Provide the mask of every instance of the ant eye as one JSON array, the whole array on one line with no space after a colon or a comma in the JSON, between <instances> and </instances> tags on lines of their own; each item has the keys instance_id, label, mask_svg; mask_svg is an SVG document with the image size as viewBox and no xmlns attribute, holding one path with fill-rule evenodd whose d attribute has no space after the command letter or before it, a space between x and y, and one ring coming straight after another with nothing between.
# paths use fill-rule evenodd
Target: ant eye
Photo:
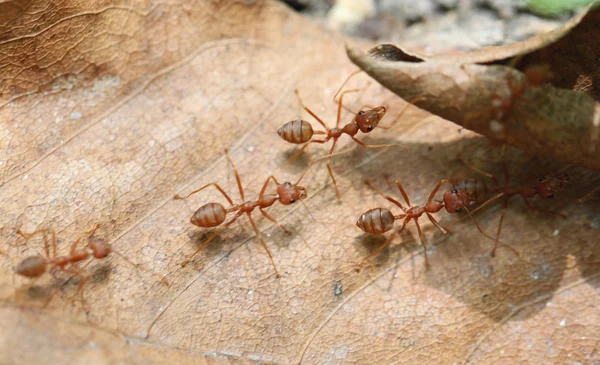
<instances>
[{"instance_id":1,"label":"ant eye","mask_svg":"<svg viewBox=\"0 0 600 365\"><path fill-rule=\"evenodd\" d=\"M459 208L455 210L457 211L455 212L460 213L462 210L462 208Z\"/></svg>"},{"instance_id":2,"label":"ant eye","mask_svg":"<svg viewBox=\"0 0 600 365\"><path fill-rule=\"evenodd\" d=\"M290 186L292 184L289 182L285 182L286 187L287 186Z\"/></svg>"},{"instance_id":3,"label":"ant eye","mask_svg":"<svg viewBox=\"0 0 600 365\"><path fill-rule=\"evenodd\" d=\"M453 189L452 188L451 193L456 194L459 192L455 189Z\"/></svg>"},{"instance_id":4,"label":"ant eye","mask_svg":"<svg viewBox=\"0 0 600 365\"><path fill-rule=\"evenodd\" d=\"M364 115L365 113L365 112L361 110L361 112L360 110L358 114L360 115Z\"/></svg>"},{"instance_id":5,"label":"ant eye","mask_svg":"<svg viewBox=\"0 0 600 365\"><path fill-rule=\"evenodd\" d=\"M547 179L543 176L539 178L538 181L541 182L545 181Z\"/></svg>"},{"instance_id":6,"label":"ant eye","mask_svg":"<svg viewBox=\"0 0 600 365\"><path fill-rule=\"evenodd\" d=\"M290 203L293 203L297 200L294 199L290 199Z\"/></svg>"},{"instance_id":7,"label":"ant eye","mask_svg":"<svg viewBox=\"0 0 600 365\"><path fill-rule=\"evenodd\" d=\"M368 126L367 129L368 130L370 131L373 130L373 126Z\"/></svg>"},{"instance_id":8,"label":"ant eye","mask_svg":"<svg viewBox=\"0 0 600 365\"><path fill-rule=\"evenodd\" d=\"M546 197L549 199L554 197L554 194L550 194Z\"/></svg>"}]
</instances>

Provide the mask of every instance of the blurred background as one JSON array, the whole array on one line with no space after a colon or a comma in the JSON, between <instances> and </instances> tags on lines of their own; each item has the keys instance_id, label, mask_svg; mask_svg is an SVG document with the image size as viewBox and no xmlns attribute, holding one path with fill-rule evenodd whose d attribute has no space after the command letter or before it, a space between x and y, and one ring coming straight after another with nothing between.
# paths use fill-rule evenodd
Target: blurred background
<instances>
[{"instance_id":1,"label":"blurred background","mask_svg":"<svg viewBox=\"0 0 600 365\"><path fill-rule=\"evenodd\" d=\"M589 4L591 0L402 0L280 0L299 12L349 36L369 39L379 43L384 42L410 44L416 46L426 53L444 51L444 47L455 50L474 50L487 46L500 45L526 39L538 33L551 30L570 18L576 8Z\"/></svg>"}]
</instances>

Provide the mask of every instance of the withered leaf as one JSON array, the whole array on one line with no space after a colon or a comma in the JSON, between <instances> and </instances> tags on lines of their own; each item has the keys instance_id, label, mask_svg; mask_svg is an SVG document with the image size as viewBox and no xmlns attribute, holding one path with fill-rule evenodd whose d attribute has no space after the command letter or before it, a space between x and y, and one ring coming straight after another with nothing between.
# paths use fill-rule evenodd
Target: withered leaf
<instances>
[{"instance_id":1,"label":"withered leaf","mask_svg":"<svg viewBox=\"0 0 600 365\"><path fill-rule=\"evenodd\" d=\"M467 132L457 133L456 126L413 109L390 131L375 131L363 139L371 143L396 143L411 146L411 151L361 149L335 158L333 164L343 196L338 204L324 167L319 164L303 181L310 195L305 204L318 221L314 221L302 206L274 206L268 211L294 232L288 236L266 219L256 219L283 277L276 280L265 254L247 222L234 225L184 269L179 265L208 234L188 223L191 212L206 202L226 200L211 189L182 202L171 197L215 181L238 201L236 183L222 152L229 147L249 197L254 197L269 174L292 180L305 168L308 158L284 169L280 168L296 149L283 142L275 132L285 121L310 117L302 111L292 90L298 87L308 105L331 126L336 110L331 97L353 68L341 47L342 39L272 1L125 2L33 1L0 2L0 88L2 101L0 131L0 225L30 231L47 226L57 229L59 254L67 254L71 243L83 232L100 222L99 236L143 268L167 275L170 285L165 287L146 271L137 270L116 255L81 266L92 275L85 289L86 309L70 299L77 289L77 279L59 271L33 282L16 276L13 269L23 257L44 252L39 236L17 248L14 229L1 230L0 281L0 364L78 363L211 364L276 363L280 364L395 363L447 364L454 363L487 364L594 362L597 358L599 315L596 309L600 250L597 244L600 211L597 204L577 205L560 196L543 206L567 214L569 219L533 215L517 202L507 212L502 239L518 248L521 257L502 249L494 260L489 257L490 243L469 222L456 227L450 235L443 236L431 225L423 224L432 269L426 269L416 233L412 227L357 275L353 265L382 242L382 237L363 236L353 223L366 209L390 205L363 184L367 177L389 194L398 194L386 185L387 178L401 179L414 203L422 202L440 178L473 174L456 156L461 153L482 168L498 173L495 164L483 161L497 155L485 140ZM405 104L388 91L357 76L348 87L361 87L361 92L348 94L347 107L355 111L363 104L386 104L390 114L382 122L390 122ZM489 233L497 228L498 207L477 214L478 223ZM585 181L573 173L570 189L586 189ZM325 147L313 146L307 155L313 158L325 154ZM523 163L521 156L509 153L510 165ZM456 219L440 212L442 225ZM533 161L542 171L549 165Z\"/></svg>"},{"instance_id":2,"label":"withered leaf","mask_svg":"<svg viewBox=\"0 0 600 365\"><path fill-rule=\"evenodd\" d=\"M533 155L551 158L567 163L596 170L600 170L600 107L597 101L600 97L598 78L600 74L600 27L600 10L588 13L583 12L555 31L510 45L487 48L477 52L420 57L405 50L389 45L378 46L368 53L347 49L350 59L379 82L406 100L425 99L418 101L418 106L434 114L495 140L521 149ZM550 82L532 82L525 74L535 67L548 68L544 71Z\"/></svg>"}]
</instances>

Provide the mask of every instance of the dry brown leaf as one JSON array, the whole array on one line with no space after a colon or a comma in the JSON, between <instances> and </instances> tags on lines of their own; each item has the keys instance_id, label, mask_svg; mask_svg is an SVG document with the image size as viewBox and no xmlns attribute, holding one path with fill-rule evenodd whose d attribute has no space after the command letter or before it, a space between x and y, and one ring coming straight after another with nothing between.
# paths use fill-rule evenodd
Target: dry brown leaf
<instances>
[{"instance_id":1,"label":"dry brown leaf","mask_svg":"<svg viewBox=\"0 0 600 365\"><path fill-rule=\"evenodd\" d=\"M567 163L600 171L600 111L598 81L600 66L598 62L600 11L594 11L586 15L585 11L560 28L548 34L543 34L519 43L504 46L487 48L477 52L442 55L424 57L390 45L378 46L368 53L349 49L348 53L351 60L379 82L406 100L424 97L418 104L421 108L497 141L517 147L537 156L549 157ZM537 86L529 83L522 70L535 65L548 66L553 82ZM518 57L518 68L502 64L512 57ZM500 119L494 116L500 111L506 115ZM526 85L521 94L520 85Z\"/></svg>"},{"instance_id":2,"label":"dry brown leaf","mask_svg":"<svg viewBox=\"0 0 600 365\"><path fill-rule=\"evenodd\" d=\"M191 363L366 364L377 363L430 364L590 363L597 362L600 249L597 244L600 211L597 204L575 205L560 197L546 205L570 215L567 220L532 215L516 202L508 213L502 238L521 251L521 259L502 249L495 260L488 256L491 245L471 224L460 225L447 237L425 224L431 270L426 270L413 227L358 274L353 265L383 240L362 234L353 224L362 211L387 204L362 183L367 176L384 189L387 176L401 179L414 202L421 202L440 178L472 174L455 156L460 152L474 159L496 153L485 140L470 133L458 134L454 125L418 112L409 113L391 132L375 131L364 140L374 143L400 143L411 146L411 151L361 149L333 160L344 202L338 204L323 166L318 166L304 181L310 195L307 206L322 223L315 223L302 206L274 206L269 212L293 230L292 236L282 233L267 220L257 220L284 278L275 279L267 258L247 222L233 226L184 269L179 265L207 235L189 223L191 212L203 202L224 200L215 191L207 191L185 201L172 200L172 196L215 180L236 198L236 185L222 152L228 146L250 197L255 195L270 172L291 180L306 166L301 163L282 172L279 168L294 150L274 133L281 124L304 115L292 90L298 87L313 110L330 122L335 115L332 94L352 69L345 57L342 39L273 2L201 1L187 5L164 2L140 3L16 1L0 3L0 67L2 71L0 224L31 231L39 227L56 227L60 253L66 253L77 234L100 222L99 235L143 267L168 275L168 288L146 272L134 269L117 256L85 265L93 277L86 287L87 313L69 300L77 284L62 272L34 282L14 276L13 268L23 257L43 251L39 238L17 248L10 230L2 231L0 266L0 364L76 363ZM381 87L373 86L347 99L352 110L363 104L387 104L392 116L405 104ZM478 221L488 233L497 227L497 207L478 214ZM571 187L582 189L591 185L574 171ZM477 160L478 166L498 172L494 164ZM319 156L326 150L315 146L310 156ZM440 212L444 225L455 219ZM46 309L41 306L54 292L55 296ZM365 87L367 80L357 78L354 85ZM511 153L509 161L522 160Z\"/></svg>"}]
</instances>

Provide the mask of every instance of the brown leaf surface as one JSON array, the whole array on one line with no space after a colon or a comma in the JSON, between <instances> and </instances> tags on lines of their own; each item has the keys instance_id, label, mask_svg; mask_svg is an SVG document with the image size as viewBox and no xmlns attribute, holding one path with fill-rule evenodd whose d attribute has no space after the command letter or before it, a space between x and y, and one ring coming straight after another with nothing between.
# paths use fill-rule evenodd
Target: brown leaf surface
<instances>
[{"instance_id":1,"label":"brown leaf surface","mask_svg":"<svg viewBox=\"0 0 600 365\"><path fill-rule=\"evenodd\" d=\"M479 167L498 172L497 164L481 160L498 157L485 140L469 133L458 134L454 125L420 112L411 112L389 132L377 131L364 140L374 143L402 143L413 148L409 151L361 149L333 160L344 202L338 203L323 166L318 166L304 181L310 197L306 204L321 223L313 221L302 206L274 207L269 211L294 232L288 236L262 218L257 220L283 276L276 280L266 256L247 222L233 226L184 269L179 265L207 235L189 223L189 216L201 203L224 200L211 190L181 202L171 197L215 180L236 198L236 184L222 152L228 146L250 197L255 195L270 172L291 180L304 169L307 159L284 171L279 168L295 149L281 141L274 131L283 123L304 115L292 91L298 87L313 110L330 122L336 113L330 97L352 69L345 57L342 38L294 15L275 2L201 1L186 5L167 2L138 3L13 1L0 3L1 122L0 127L1 225L32 231L39 227L56 227L61 254L80 233L101 222L98 235L145 268L167 275L171 286L162 285L149 273L135 269L116 256L84 266L93 275L86 288L87 312L69 300L77 284L62 272L34 282L17 277L12 269L23 257L42 252L40 239L14 248L14 232L2 231L0 266L0 364L79 363L193 363L368 364L372 363L487 364L597 362L600 248L597 244L600 211L597 204L575 205L562 196L546 205L569 215L568 220L533 216L519 202L511 205L502 238L521 251L521 259L502 249L495 260L488 256L491 245L470 223L457 226L451 235L443 236L430 225L424 225L432 268L426 269L413 227L357 275L353 264L374 249L383 238L364 235L353 225L360 212L387 204L362 183L367 176L383 188L388 177L401 179L414 202L423 201L440 178L472 174L456 157L459 152L477 161ZM385 103L393 116L404 104L384 89L374 85L348 99L348 107ZM478 215L478 221L488 233L496 228L499 210L496 206ZM574 191L587 189L597 177L578 170L572 172ZM535 160L529 164L544 172L557 166ZM509 159L516 166L524 161L514 150ZM441 222L447 224L456 219L440 213ZM315 146L310 156L319 156L326 150ZM365 87L366 79L356 78L354 85ZM55 293L49 306L41 307Z\"/></svg>"},{"instance_id":2,"label":"brown leaf surface","mask_svg":"<svg viewBox=\"0 0 600 365\"><path fill-rule=\"evenodd\" d=\"M561 28L518 43L484 49L476 52L447 54L425 57L388 45L378 46L368 53L348 48L349 58L379 82L406 100L422 97L426 98L417 105L423 109L497 141L511 145L533 154L600 171L600 109L599 98L600 52L600 10L576 16ZM522 71L535 64L548 66L552 82L539 85L530 84ZM498 121L497 111L501 111L507 115ZM513 67L511 57L517 57L517 67ZM525 85L521 94L519 87Z\"/></svg>"}]
</instances>

